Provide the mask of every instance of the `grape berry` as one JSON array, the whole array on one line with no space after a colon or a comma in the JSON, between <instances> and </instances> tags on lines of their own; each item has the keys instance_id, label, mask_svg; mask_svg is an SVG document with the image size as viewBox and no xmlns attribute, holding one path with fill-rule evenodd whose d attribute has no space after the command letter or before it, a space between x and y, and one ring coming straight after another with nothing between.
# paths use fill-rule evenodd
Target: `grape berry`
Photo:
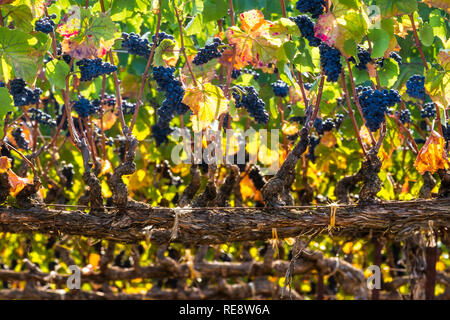
<instances>
[{"instance_id":1,"label":"grape berry","mask_svg":"<svg viewBox=\"0 0 450 320\"><path fill-rule=\"evenodd\" d=\"M256 89L252 86L248 86L244 88L240 86L233 87L232 94L235 101L236 108L245 107L250 116L254 118L256 122L262 124L266 124L269 120L269 116L265 108L265 104L263 100L259 98Z\"/></svg>"},{"instance_id":2,"label":"grape berry","mask_svg":"<svg viewBox=\"0 0 450 320\"><path fill-rule=\"evenodd\" d=\"M340 61L341 54L338 49L334 48L323 43L319 46L320 52L320 63L324 73L327 77L327 82L335 82L337 81L342 70L342 65Z\"/></svg>"},{"instance_id":3,"label":"grape berry","mask_svg":"<svg viewBox=\"0 0 450 320\"><path fill-rule=\"evenodd\" d=\"M103 62L101 58L93 59L87 59L85 58L75 63L80 69L81 74L80 81L89 81L95 78L104 74L109 74L116 71L117 67L107 62Z\"/></svg>"},{"instance_id":4,"label":"grape berry","mask_svg":"<svg viewBox=\"0 0 450 320\"><path fill-rule=\"evenodd\" d=\"M287 84L283 81L281 80L277 80L277 81L271 84L271 86L276 97L277 96L281 97L285 97L287 96L289 92L289 88Z\"/></svg>"},{"instance_id":5,"label":"grape berry","mask_svg":"<svg viewBox=\"0 0 450 320\"><path fill-rule=\"evenodd\" d=\"M203 48L200 49L197 53L192 62L196 65L201 65L206 63L215 58L217 58L221 57L224 50L223 48L219 50L219 46L223 45L223 44L220 38L214 38L212 44L207 45Z\"/></svg>"}]
</instances>

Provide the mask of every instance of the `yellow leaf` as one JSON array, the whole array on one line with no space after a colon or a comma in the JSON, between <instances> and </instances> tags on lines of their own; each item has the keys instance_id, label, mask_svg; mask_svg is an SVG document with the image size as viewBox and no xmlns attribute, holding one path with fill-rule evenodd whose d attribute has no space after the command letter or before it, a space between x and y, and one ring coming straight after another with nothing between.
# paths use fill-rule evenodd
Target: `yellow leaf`
<instances>
[{"instance_id":1,"label":"yellow leaf","mask_svg":"<svg viewBox=\"0 0 450 320\"><path fill-rule=\"evenodd\" d=\"M297 133L298 133L299 129L298 124L295 122L285 122L282 127L282 132L286 135L293 135Z\"/></svg>"},{"instance_id":2,"label":"yellow leaf","mask_svg":"<svg viewBox=\"0 0 450 320\"><path fill-rule=\"evenodd\" d=\"M329 131L324 134L324 135L321 139L321 143L329 148L333 147L335 146L337 141L335 136L333 132Z\"/></svg>"},{"instance_id":3,"label":"yellow leaf","mask_svg":"<svg viewBox=\"0 0 450 320\"><path fill-rule=\"evenodd\" d=\"M111 129L114 125L115 124L117 119L117 115L111 110L109 110L105 112L103 116L103 128L105 131ZM100 129L101 127L100 119L95 119L93 120Z\"/></svg>"},{"instance_id":4,"label":"yellow leaf","mask_svg":"<svg viewBox=\"0 0 450 320\"><path fill-rule=\"evenodd\" d=\"M226 32L229 44L234 45L236 49L234 69L240 69L249 64L256 68L260 68L265 72L272 69L268 65L275 63L278 50L288 39L287 33L283 32L279 32L276 25L270 21L264 19L263 13L258 10L251 10L240 14L241 28L234 26L230 27Z\"/></svg>"},{"instance_id":5,"label":"yellow leaf","mask_svg":"<svg viewBox=\"0 0 450 320\"><path fill-rule=\"evenodd\" d=\"M342 251L346 254L350 254L352 252L353 246L353 242L348 242L343 246Z\"/></svg>"},{"instance_id":6,"label":"yellow leaf","mask_svg":"<svg viewBox=\"0 0 450 320\"><path fill-rule=\"evenodd\" d=\"M109 172L113 173L112 172L112 167L111 163L107 160L100 160L101 166L101 171L99 175L97 176L99 177Z\"/></svg>"},{"instance_id":7,"label":"yellow leaf","mask_svg":"<svg viewBox=\"0 0 450 320\"><path fill-rule=\"evenodd\" d=\"M244 200L255 198L260 198L260 191L256 189L252 181L247 174L245 177L241 179L240 184L241 193Z\"/></svg>"},{"instance_id":8,"label":"yellow leaf","mask_svg":"<svg viewBox=\"0 0 450 320\"><path fill-rule=\"evenodd\" d=\"M1 156L3 157L0 157L0 173L4 173L8 171L11 167L11 159L5 156Z\"/></svg>"},{"instance_id":9,"label":"yellow leaf","mask_svg":"<svg viewBox=\"0 0 450 320\"><path fill-rule=\"evenodd\" d=\"M228 99L225 98L222 89L209 83L199 84L195 87L187 88L183 99L183 103L189 106L193 113L192 120L194 132L199 132L209 127L214 120L218 120L220 115L228 111Z\"/></svg>"},{"instance_id":10,"label":"yellow leaf","mask_svg":"<svg viewBox=\"0 0 450 320\"><path fill-rule=\"evenodd\" d=\"M437 132L433 131L427 140L424 145L419 152L414 165L420 174L423 174L427 171L431 173L435 173L439 169L444 169L448 167L447 161L447 157L445 149L445 141Z\"/></svg>"},{"instance_id":11,"label":"yellow leaf","mask_svg":"<svg viewBox=\"0 0 450 320\"><path fill-rule=\"evenodd\" d=\"M8 178L10 186L10 192L12 196L14 196L18 194L27 184L30 184L30 180L28 178L24 178L17 176L10 168L8 171Z\"/></svg>"},{"instance_id":12,"label":"yellow leaf","mask_svg":"<svg viewBox=\"0 0 450 320\"><path fill-rule=\"evenodd\" d=\"M93 270L99 266L100 259L100 255L96 253L91 253L89 256L89 264L92 265Z\"/></svg>"},{"instance_id":13,"label":"yellow leaf","mask_svg":"<svg viewBox=\"0 0 450 320\"><path fill-rule=\"evenodd\" d=\"M360 130L360 135L363 142L367 145L371 145L371 140L370 135L368 129L365 125L363 125Z\"/></svg>"}]
</instances>

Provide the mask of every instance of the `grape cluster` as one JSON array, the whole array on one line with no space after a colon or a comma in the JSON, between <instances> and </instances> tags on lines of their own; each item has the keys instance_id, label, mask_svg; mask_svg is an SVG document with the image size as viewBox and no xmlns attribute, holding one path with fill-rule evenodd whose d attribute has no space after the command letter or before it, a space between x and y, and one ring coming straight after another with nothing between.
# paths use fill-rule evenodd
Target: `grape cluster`
<instances>
[{"instance_id":1,"label":"grape cluster","mask_svg":"<svg viewBox=\"0 0 450 320\"><path fill-rule=\"evenodd\" d=\"M126 33L122 33L122 48L127 50L129 52L127 53L138 55L147 58L150 56L150 47L148 39L141 38L137 33L131 32L130 34Z\"/></svg>"},{"instance_id":2,"label":"grape cluster","mask_svg":"<svg viewBox=\"0 0 450 320\"><path fill-rule=\"evenodd\" d=\"M293 116L288 120L291 122L295 122L300 124L303 125L305 124L306 118L305 116Z\"/></svg>"},{"instance_id":3,"label":"grape cluster","mask_svg":"<svg viewBox=\"0 0 450 320\"><path fill-rule=\"evenodd\" d=\"M315 149L320 143L320 139L315 137L311 137L309 143L308 149L308 153L307 157L309 158L312 163L315 163L316 158L315 155Z\"/></svg>"},{"instance_id":4,"label":"grape cluster","mask_svg":"<svg viewBox=\"0 0 450 320\"><path fill-rule=\"evenodd\" d=\"M325 120L324 120L321 118L316 118L314 122L314 127L316 130L320 135L325 133L326 132L330 131L335 127L335 123L333 119L332 118L328 118Z\"/></svg>"},{"instance_id":5,"label":"grape cluster","mask_svg":"<svg viewBox=\"0 0 450 320\"><path fill-rule=\"evenodd\" d=\"M424 118L434 118L436 115L436 107L434 103L432 102L430 103L426 103L423 107L421 111L421 117Z\"/></svg>"},{"instance_id":6,"label":"grape cluster","mask_svg":"<svg viewBox=\"0 0 450 320\"><path fill-rule=\"evenodd\" d=\"M311 90L314 85L313 83L304 83L304 88L309 91L310 90Z\"/></svg>"},{"instance_id":7,"label":"grape cluster","mask_svg":"<svg viewBox=\"0 0 450 320\"><path fill-rule=\"evenodd\" d=\"M425 77L417 74L412 76L407 80L406 86L407 88L406 92L410 97L415 98L422 100L425 100L426 96L425 88L424 87Z\"/></svg>"},{"instance_id":8,"label":"grape cluster","mask_svg":"<svg viewBox=\"0 0 450 320\"><path fill-rule=\"evenodd\" d=\"M320 52L320 63L322 67L323 71L327 77L327 82L335 82L337 81L342 70L342 65L340 61L341 54L338 49L334 48L323 43L319 46Z\"/></svg>"},{"instance_id":9,"label":"grape cluster","mask_svg":"<svg viewBox=\"0 0 450 320\"><path fill-rule=\"evenodd\" d=\"M356 69L357 68L360 70L367 70L367 65L372 59L369 51L358 45L358 58L360 62L356 65ZM356 63L356 61L354 57L352 57L348 60L354 63Z\"/></svg>"},{"instance_id":10,"label":"grape cluster","mask_svg":"<svg viewBox=\"0 0 450 320\"><path fill-rule=\"evenodd\" d=\"M296 23L303 37L307 39L309 43L309 45L314 47L318 47L322 42L319 38L315 37L314 29L315 25L313 21L306 15L301 15L294 17L290 17L290 21L291 20Z\"/></svg>"},{"instance_id":11,"label":"grape cluster","mask_svg":"<svg viewBox=\"0 0 450 320\"><path fill-rule=\"evenodd\" d=\"M66 182L65 186L67 189L71 189L73 185L73 179L75 174L73 164L66 164L68 165L64 165L61 171L62 175L66 178Z\"/></svg>"},{"instance_id":12,"label":"grape cluster","mask_svg":"<svg viewBox=\"0 0 450 320\"><path fill-rule=\"evenodd\" d=\"M137 104L126 101L123 101L122 104L122 108L123 114L134 114L136 106L136 105Z\"/></svg>"},{"instance_id":13,"label":"grape cluster","mask_svg":"<svg viewBox=\"0 0 450 320\"><path fill-rule=\"evenodd\" d=\"M156 124L151 127L151 136L155 139L157 146L161 145L161 144L169 142L168 138L169 134L174 130L166 123L164 123L160 121L159 120Z\"/></svg>"},{"instance_id":14,"label":"grape cluster","mask_svg":"<svg viewBox=\"0 0 450 320\"><path fill-rule=\"evenodd\" d=\"M326 6L326 1L324 0L298 0L296 3L296 9L301 12L304 13L311 13L312 18L317 18L323 13Z\"/></svg>"},{"instance_id":15,"label":"grape cluster","mask_svg":"<svg viewBox=\"0 0 450 320\"><path fill-rule=\"evenodd\" d=\"M403 109L405 110L401 110L399 117L399 121L400 120L402 124L406 124L411 123L411 113L409 109Z\"/></svg>"},{"instance_id":16,"label":"grape cluster","mask_svg":"<svg viewBox=\"0 0 450 320\"><path fill-rule=\"evenodd\" d=\"M197 53L192 62L196 65L201 65L206 63L215 58L217 58L221 57L224 50L223 48L219 50L219 46L223 45L223 44L220 38L214 38L212 44L207 45L203 48L200 49Z\"/></svg>"},{"instance_id":17,"label":"grape cluster","mask_svg":"<svg viewBox=\"0 0 450 320\"><path fill-rule=\"evenodd\" d=\"M54 31L55 23L52 19L54 19L57 17L56 14L53 14L48 17L45 17L45 16L35 21L35 30L38 31L48 34Z\"/></svg>"},{"instance_id":18,"label":"grape cluster","mask_svg":"<svg viewBox=\"0 0 450 320\"><path fill-rule=\"evenodd\" d=\"M360 94L358 98L362 109L363 115L366 121L366 125L371 132L377 131L380 127L381 123L385 120L385 115L388 111L388 107L392 107L397 103L401 102L401 98L397 90L374 90L370 87L358 87L356 91Z\"/></svg>"},{"instance_id":19,"label":"grape cluster","mask_svg":"<svg viewBox=\"0 0 450 320\"><path fill-rule=\"evenodd\" d=\"M107 62L103 62L101 58L93 59L87 59L85 58L75 63L79 66L81 74L80 81L88 81L92 80L97 77L104 74L109 74L116 71L117 67Z\"/></svg>"},{"instance_id":20,"label":"grape cluster","mask_svg":"<svg viewBox=\"0 0 450 320\"><path fill-rule=\"evenodd\" d=\"M336 130L338 130L340 127L345 117L343 114L337 113L335 116L334 122Z\"/></svg>"},{"instance_id":21,"label":"grape cluster","mask_svg":"<svg viewBox=\"0 0 450 320\"><path fill-rule=\"evenodd\" d=\"M391 51L389 57L391 58L395 61L396 61L398 65L401 65L402 63L402 58L397 52L393 51Z\"/></svg>"},{"instance_id":22,"label":"grape cluster","mask_svg":"<svg viewBox=\"0 0 450 320\"><path fill-rule=\"evenodd\" d=\"M56 125L56 121L48 114L39 109L34 108L30 108L28 111L32 114L30 118L31 120L35 120L39 122L38 123L52 127L55 127Z\"/></svg>"},{"instance_id":23,"label":"grape cluster","mask_svg":"<svg viewBox=\"0 0 450 320\"><path fill-rule=\"evenodd\" d=\"M158 41L157 45L158 45L165 39L175 40L173 36L166 33L162 31L158 33ZM153 35L152 38L152 42L155 43L156 39L156 35ZM150 44L151 47L154 44Z\"/></svg>"},{"instance_id":24,"label":"grape cluster","mask_svg":"<svg viewBox=\"0 0 450 320\"><path fill-rule=\"evenodd\" d=\"M242 73L251 74L256 81L259 77L259 75L255 70L251 69L233 69L232 72L231 76L233 79L237 79Z\"/></svg>"},{"instance_id":25,"label":"grape cluster","mask_svg":"<svg viewBox=\"0 0 450 320\"><path fill-rule=\"evenodd\" d=\"M243 87L239 86L233 87L232 94L235 101L236 108L245 107L250 116L254 118L257 123L264 124L269 121L269 116L265 109L265 104L263 100L259 98L256 89L252 86Z\"/></svg>"},{"instance_id":26,"label":"grape cluster","mask_svg":"<svg viewBox=\"0 0 450 320\"><path fill-rule=\"evenodd\" d=\"M160 119L167 123L171 121L176 114L180 115L185 113L189 108L189 107L182 103L184 95L184 89L181 82L174 77L175 68L166 68L161 66L159 67L153 67L153 73L154 79L158 85L158 90L165 92L165 99L163 102L161 107L157 110L157 114L159 115Z\"/></svg>"},{"instance_id":27,"label":"grape cluster","mask_svg":"<svg viewBox=\"0 0 450 320\"><path fill-rule=\"evenodd\" d=\"M277 80L277 81L271 84L271 86L276 97L277 96L281 97L285 97L287 96L289 92L289 88L287 84L283 81L281 80Z\"/></svg>"},{"instance_id":28,"label":"grape cluster","mask_svg":"<svg viewBox=\"0 0 450 320\"><path fill-rule=\"evenodd\" d=\"M448 122L446 125L442 125L443 137L446 140L444 141L449 141L450 139L450 125Z\"/></svg>"},{"instance_id":29,"label":"grape cluster","mask_svg":"<svg viewBox=\"0 0 450 320\"><path fill-rule=\"evenodd\" d=\"M174 116L178 114L180 115L185 113L190 108L181 102L184 96L184 90L180 81L174 77L175 68L166 68L161 66L153 68L153 76L158 85L158 90L165 92L165 99L160 107L157 111L159 118L156 124L152 126L152 136L155 138L157 145L168 142L167 136L174 130L168 125Z\"/></svg>"},{"instance_id":30,"label":"grape cluster","mask_svg":"<svg viewBox=\"0 0 450 320\"><path fill-rule=\"evenodd\" d=\"M261 172L259 167L257 166L253 166L249 173L249 177L251 180L256 189L261 190L265 184L266 182L264 177Z\"/></svg>"},{"instance_id":31,"label":"grape cluster","mask_svg":"<svg viewBox=\"0 0 450 320\"><path fill-rule=\"evenodd\" d=\"M80 117L84 118L89 116L90 115L97 113L100 107L99 103L96 101L91 102L91 101L81 96L79 96L79 100L77 101L73 104L73 109L77 112Z\"/></svg>"},{"instance_id":32,"label":"grape cluster","mask_svg":"<svg viewBox=\"0 0 450 320\"><path fill-rule=\"evenodd\" d=\"M15 79L10 81L10 93L12 94L15 106L22 106L39 103L38 102L42 93L42 91L39 87L32 90L26 87L26 84L24 80L19 78L20 79Z\"/></svg>"},{"instance_id":33,"label":"grape cluster","mask_svg":"<svg viewBox=\"0 0 450 320\"><path fill-rule=\"evenodd\" d=\"M23 134L23 129L19 127L18 127L11 131L11 134L14 139L16 143L16 146L20 148L20 149L27 150L29 149L29 144L25 137L24 132Z\"/></svg>"}]
</instances>

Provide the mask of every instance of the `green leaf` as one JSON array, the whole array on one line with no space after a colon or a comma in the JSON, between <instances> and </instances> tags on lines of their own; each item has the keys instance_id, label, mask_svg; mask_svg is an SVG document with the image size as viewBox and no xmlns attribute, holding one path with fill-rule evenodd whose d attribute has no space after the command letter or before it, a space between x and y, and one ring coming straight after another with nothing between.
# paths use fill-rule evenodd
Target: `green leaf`
<instances>
[{"instance_id":1,"label":"green leaf","mask_svg":"<svg viewBox=\"0 0 450 320\"><path fill-rule=\"evenodd\" d=\"M302 36L300 31L298 27L295 22L291 21L290 19L284 18L280 18L280 19L274 22L272 27L274 31L275 30L276 30L281 33L285 33L296 36L300 37Z\"/></svg>"},{"instance_id":2,"label":"green leaf","mask_svg":"<svg viewBox=\"0 0 450 320\"><path fill-rule=\"evenodd\" d=\"M6 67L5 63L13 67L15 75L22 78L29 83L33 83L41 63L42 54L30 46L30 42L35 44L37 39L19 30L11 30L0 26L0 59L2 60L0 64L1 73L4 77L4 81L9 80L5 76Z\"/></svg>"},{"instance_id":3,"label":"green leaf","mask_svg":"<svg viewBox=\"0 0 450 320\"><path fill-rule=\"evenodd\" d=\"M292 61L294 58L297 51L297 47L295 43L292 41L288 41L283 44L284 51L286 56L289 61Z\"/></svg>"},{"instance_id":4,"label":"green leaf","mask_svg":"<svg viewBox=\"0 0 450 320\"><path fill-rule=\"evenodd\" d=\"M158 46L155 51L153 62L154 66L166 66L165 60L166 61L167 61L171 59L178 59L178 52L176 42L170 39L164 39Z\"/></svg>"},{"instance_id":5,"label":"green leaf","mask_svg":"<svg viewBox=\"0 0 450 320\"><path fill-rule=\"evenodd\" d=\"M228 2L225 0L206 0L205 2L204 0L203 16L204 22L214 21L218 20L227 15L228 6Z\"/></svg>"},{"instance_id":6,"label":"green leaf","mask_svg":"<svg viewBox=\"0 0 450 320\"><path fill-rule=\"evenodd\" d=\"M420 30L419 31L419 36L420 40L424 46L430 46L433 44L434 40L434 34L433 27L428 23L424 23L424 24Z\"/></svg>"},{"instance_id":7,"label":"green leaf","mask_svg":"<svg viewBox=\"0 0 450 320\"><path fill-rule=\"evenodd\" d=\"M14 110L13 101L11 96L9 93L7 88L3 87L1 88L0 89L0 106L1 104L0 113L0 130L3 128L4 118L7 113Z\"/></svg>"},{"instance_id":8,"label":"green leaf","mask_svg":"<svg viewBox=\"0 0 450 320\"><path fill-rule=\"evenodd\" d=\"M188 36L196 35L197 34L201 34L203 31L204 25L203 27L201 15L196 15L194 18L189 21L185 28L186 34Z\"/></svg>"},{"instance_id":9,"label":"green leaf","mask_svg":"<svg viewBox=\"0 0 450 320\"><path fill-rule=\"evenodd\" d=\"M390 37L388 33L383 29L370 29L369 32L369 38L372 42L373 51L372 52L372 58L376 58L383 57L385 52L388 48L390 40Z\"/></svg>"},{"instance_id":10,"label":"green leaf","mask_svg":"<svg viewBox=\"0 0 450 320\"><path fill-rule=\"evenodd\" d=\"M280 61L277 65L280 77L281 81L282 80L291 86L294 86L294 80L291 73L288 63L284 62L285 61Z\"/></svg>"},{"instance_id":11,"label":"green leaf","mask_svg":"<svg viewBox=\"0 0 450 320\"><path fill-rule=\"evenodd\" d=\"M82 29L80 33L84 37L85 37L94 43L94 44L99 45L101 40L107 41L114 39L114 35L116 28L114 23L109 16L102 13L99 13L95 16L91 14L89 10L81 9L81 17Z\"/></svg>"},{"instance_id":12,"label":"green leaf","mask_svg":"<svg viewBox=\"0 0 450 320\"><path fill-rule=\"evenodd\" d=\"M381 86L386 87L391 87L396 81L399 74L399 69L398 64L393 61L390 59L385 59L384 62L383 66L378 73L378 74L380 81Z\"/></svg>"},{"instance_id":13,"label":"green leaf","mask_svg":"<svg viewBox=\"0 0 450 320\"><path fill-rule=\"evenodd\" d=\"M358 54L357 48L357 44L353 39L349 39L344 42L344 51L348 56L352 56L356 58L357 58L357 52Z\"/></svg>"},{"instance_id":14,"label":"green leaf","mask_svg":"<svg viewBox=\"0 0 450 320\"><path fill-rule=\"evenodd\" d=\"M68 64L62 60L52 60L46 64L45 72L46 76L52 85L53 85L58 88L64 89L65 87L65 82L66 76L69 74L70 68Z\"/></svg>"},{"instance_id":15,"label":"green leaf","mask_svg":"<svg viewBox=\"0 0 450 320\"><path fill-rule=\"evenodd\" d=\"M360 6L361 8L361 2L358 0L335 0L337 1L332 1L334 2L332 3L337 2L336 5L339 4L344 5L346 7L357 10Z\"/></svg>"},{"instance_id":16,"label":"green leaf","mask_svg":"<svg viewBox=\"0 0 450 320\"><path fill-rule=\"evenodd\" d=\"M417 11L417 0L376 0L376 5L380 7L381 14L383 17L388 17L397 16L405 14L410 14Z\"/></svg>"},{"instance_id":17,"label":"green leaf","mask_svg":"<svg viewBox=\"0 0 450 320\"><path fill-rule=\"evenodd\" d=\"M16 27L20 30L28 33L33 30L33 26L30 22L33 20L33 16L29 6L25 5L14 6L12 5L6 5L1 7L4 11L1 13L5 16L10 16L14 21Z\"/></svg>"}]
</instances>

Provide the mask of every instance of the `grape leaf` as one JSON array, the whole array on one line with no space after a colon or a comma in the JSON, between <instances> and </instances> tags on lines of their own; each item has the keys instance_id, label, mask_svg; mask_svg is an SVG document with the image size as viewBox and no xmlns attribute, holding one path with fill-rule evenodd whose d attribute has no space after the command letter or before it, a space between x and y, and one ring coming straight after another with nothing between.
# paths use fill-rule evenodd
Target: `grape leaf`
<instances>
[{"instance_id":1,"label":"grape leaf","mask_svg":"<svg viewBox=\"0 0 450 320\"><path fill-rule=\"evenodd\" d=\"M29 6L25 5L3 5L2 8L2 15L9 16L13 19L16 26L19 30L29 33L33 30L33 26L30 22L33 20L33 16Z\"/></svg>"},{"instance_id":2,"label":"grape leaf","mask_svg":"<svg viewBox=\"0 0 450 320\"><path fill-rule=\"evenodd\" d=\"M228 101L225 97L222 89L209 83L199 84L195 87L187 88L182 102L189 106L194 115L192 116L193 129L196 133L209 127L214 120L218 120L220 115L228 111Z\"/></svg>"},{"instance_id":3,"label":"grape leaf","mask_svg":"<svg viewBox=\"0 0 450 320\"><path fill-rule=\"evenodd\" d=\"M378 73L379 78L381 86L386 87L390 87L395 83L397 78L399 74L399 68L398 64L390 59L386 59L384 62L383 66Z\"/></svg>"},{"instance_id":4,"label":"grape leaf","mask_svg":"<svg viewBox=\"0 0 450 320\"><path fill-rule=\"evenodd\" d=\"M434 131L433 130L424 145L419 152L414 165L420 174L423 174L428 171L433 174L439 169L443 169L448 167L446 154L445 147L445 141L439 134Z\"/></svg>"},{"instance_id":5,"label":"grape leaf","mask_svg":"<svg viewBox=\"0 0 450 320\"><path fill-rule=\"evenodd\" d=\"M56 30L64 37L62 44L62 51L77 59L90 58L104 55L114 44L114 40L116 28L114 23L109 16L100 12L91 13L90 11L79 7L73 6L65 22L59 25Z\"/></svg>"},{"instance_id":6,"label":"grape leaf","mask_svg":"<svg viewBox=\"0 0 450 320\"><path fill-rule=\"evenodd\" d=\"M388 33L383 29L370 29L369 32L369 38L372 43L372 47L373 49L371 54L372 58L376 58L383 57L390 44L390 37Z\"/></svg>"},{"instance_id":7,"label":"grape leaf","mask_svg":"<svg viewBox=\"0 0 450 320\"><path fill-rule=\"evenodd\" d=\"M388 17L397 16L405 14L410 14L417 11L417 0L376 0L376 5L380 7L381 13L383 17Z\"/></svg>"},{"instance_id":8,"label":"grape leaf","mask_svg":"<svg viewBox=\"0 0 450 320\"><path fill-rule=\"evenodd\" d=\"M231 27L226 31L226 35L230 44L236 46L236 54L234 67L239 70L249 64L256 68L260 68L264 71L270 70L269 64L275 64L279 53L279 49L283 50L282 44L288 40L287 28L280 24L275 24L264 19L262 12L258 10L251 10L240 14L241 28L235 26Z\"/></svg>"},{"instance_id":9,"label":"grape leaf","mask_svg":"<svg viewBox=\"0 0 450 320\"><path fill-rule=\"evenodd\" d=\"M2 130L4 121L3 120L6 114L9 112L14 110L13 103L13 101L10 94L9 93L7 88L3 87L1 88L0 89L0 106L1 104L0 113L0 130L1 128Z\"/></svg>"},{"instance_id":10,"label":"grape leaf","mask_svg":"<svg viewBox=\"0 0 450 320\"><path fill-rule=\"evenodd\" d=\"M52 84L56 87L61 89L65 89L65 80L67 75L69 74L70 68L65 61L61 60L52 60L46 64L45 73L51 84Z\"/></svg>"},{"instance_id":11,"label":"grape leaf","mask_svg":"<svg viewBox=\"0 0 450 320\"><path fill-rule=\"evenodd\" d=\"M20 77L30 83L34 82L37 72L41 65L42 61L42 52L37 51L34 47L30 47L30 43L37 43L37 39L19 30L11 30L0 26L0 60L1 58L0 69L2 76L3 74L4 81L8 81L9 76L7 71L7 67L3 64L5 63L12 66L16 77Z\"/></svg>"},{"instance_id":12,"label":"grape leaf","mask_svg":"<svg viewBox=\"0 0 450 320\"><path fill-rule=\"evenodd\" d=\"M203 16L204 22L206 22L218 20L227 15L228 5L227 1L225 0L206 0L204 1L203 10Z\"/></svg>"},{"instance_id":13,"label":"grape leaf","mask_svg":"<svg viewBox=\"0 0 450 320\"><path fill-rule=\"evenodd\" d=\"M179 56L179 49L176 42L170 39L164 39L158 46L155 51L153 62L155 66L162 66L166 67L171 66L171 67L175 66L178 60Z\"/></svg>"}]
</instances>

